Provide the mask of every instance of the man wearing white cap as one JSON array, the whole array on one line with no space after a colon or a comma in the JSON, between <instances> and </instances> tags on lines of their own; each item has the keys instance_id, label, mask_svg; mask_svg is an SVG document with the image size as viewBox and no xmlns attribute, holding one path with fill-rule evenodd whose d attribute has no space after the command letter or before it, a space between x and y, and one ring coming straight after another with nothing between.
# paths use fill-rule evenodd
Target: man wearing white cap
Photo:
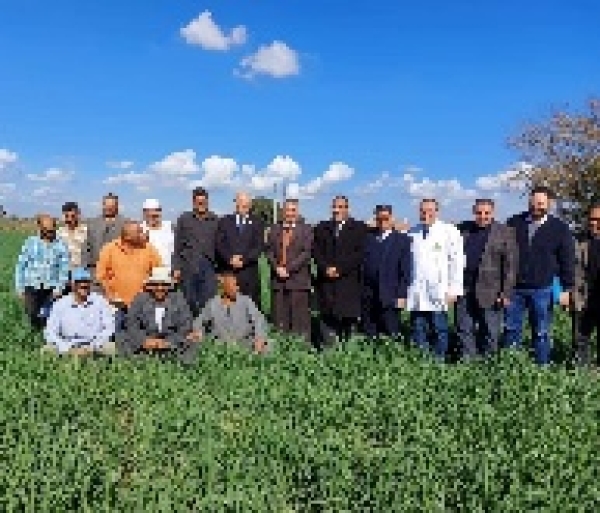
<instances>
[{"instance_id":1,"label":"man wearing white cap","mask_svg":"<svg viewBox=\"0 0 600 513\"><path fill-rule=\"evenodd\" d=\"M174 232L171 222L162 219L162 208L160 202L156 199L146 199L143 204L143 213L144 221L142 226L148 237L149 242L153 245L160 255L164 266L171 269L171 264L174 247Z\"/></svg>"}]
</instances>

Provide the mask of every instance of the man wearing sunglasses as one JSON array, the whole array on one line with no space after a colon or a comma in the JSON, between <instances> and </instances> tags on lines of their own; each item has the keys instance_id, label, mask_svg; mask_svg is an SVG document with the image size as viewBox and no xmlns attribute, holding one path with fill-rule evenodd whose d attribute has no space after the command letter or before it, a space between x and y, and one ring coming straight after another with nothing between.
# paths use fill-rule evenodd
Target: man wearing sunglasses
<instances>
[{"instance_id":1,"label":"man wearing sunglasses","mask_svg":"<svg viewBox=\"0 0 600 513\"><path fill-rule=\"evenodd\" d=\"M79 267L72 270L71 275L71 293L61 298L55 302L50 314L44 333L46 344L41 351L59 354L68 354L76 356L83 356L95 353L108 354L115 354L115 344L110 340L115 331L115 322L110 305L106 299L99 294L91 291L91 274L86 269Z\"/></svg>"}]
</instances>

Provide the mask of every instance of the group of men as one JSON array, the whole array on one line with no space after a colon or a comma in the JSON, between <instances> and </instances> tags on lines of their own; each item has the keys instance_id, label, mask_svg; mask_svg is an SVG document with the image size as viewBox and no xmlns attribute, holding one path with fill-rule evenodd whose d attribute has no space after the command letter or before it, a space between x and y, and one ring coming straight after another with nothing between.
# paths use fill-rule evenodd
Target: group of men
<instances>
[{"instance_id":1,"label":"group of men","mask_svg":"<svg viewBox=\"0 0 600 513\"><path fill-rule=\"evenodd\" d=\"M502 340L507 347L521 347L524 315L528 313L536 362L547 365L551 359L551 330L555 300L573 312L576 329L575 357L579 363L590 363L590 337L600 321L600 287L597 283L600 269L600 206L590 210L588 235L576 240L566 223L550 213L553 197L549 189L539 186L530 192L528 210L500 223L495 218L495 204L488 198L474 201L473 220L456 225L440 220L438 200L424 198L419 204L419 223L402 231L396 228L391 204L374 207L374 227L351 217L348 197L334 197L331 218L312 227L301 220L299 201L288 199L283 206L281 222L269 227L251 212L252 198L243 192L235 197L235 212L220 218L209 210L209 193L201 187L192 191L192 210L181 215L173 226L163 219L159 201L147 200L143 206L143 223L120 217L116 195L104 197L102 215L83 225L77 203L66 203L63 208L64 225L57 232L57 223L49 216L38 217L39 233L26 240L16 266L16 288L34 325L45 329L47 350L79 353L115 351L128 355L150 352L178 355L182 360L193 361L200 341L209 337L267 352L273 345L267 338L267 324L261 311L261 256L265 256L270 270L271 322L278 331L300 337L310 345L316 334L325 347L360 333L371 339L400 336L401 310L409 311L412 343L442 359L447 355L449 344L448 310L455 311L458 339L463 359L495 354ZM311 292L315 292L319 333L313 333ZM563 292L555 299L552 284L558 279Z\"/></svg>"}]
</instances>

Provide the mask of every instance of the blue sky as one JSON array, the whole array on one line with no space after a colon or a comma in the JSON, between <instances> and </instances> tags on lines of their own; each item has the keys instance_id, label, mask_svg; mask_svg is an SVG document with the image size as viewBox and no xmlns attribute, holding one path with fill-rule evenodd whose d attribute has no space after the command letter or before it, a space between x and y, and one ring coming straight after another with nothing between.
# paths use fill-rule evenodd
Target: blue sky
<instances>
[{"instance_id":1,"label":"blue sky","mask_svg":"<svg viewBox=\"0 0 600 513\"><path fill-rule=\"evenodd\" d=\"M87 215L98 212L98 199L109 190L121 195L127 215L137 215L146 196L161 199L170 218L190 205L190 186L204 184L210 188L213 207L220 213L229 210L235 189L248 189L255 194L272 195L274 182L298 183L305 213L312 219L326 216L331 195L349 194L356 216L367 217L375 203L393 203L398 216L414 220L419 197L434 195L444 201L444 216L453 219L465 216L474 196L497 195L504 215L523 203L516 190L507 194L503 179L517 164L518 156L506 148L505 140L526 120L536 119L565 104L580 105L600 88L600 4L593 0L517 2L513 0L488 2L425 0L417 2L382 1L354 2L303 0L226 0L202 2L189 0L69 1L0 0L0 201L7 211L27 215L43 210L58 214L62 201L79 200Z\"/></svg>"}]
</instances>

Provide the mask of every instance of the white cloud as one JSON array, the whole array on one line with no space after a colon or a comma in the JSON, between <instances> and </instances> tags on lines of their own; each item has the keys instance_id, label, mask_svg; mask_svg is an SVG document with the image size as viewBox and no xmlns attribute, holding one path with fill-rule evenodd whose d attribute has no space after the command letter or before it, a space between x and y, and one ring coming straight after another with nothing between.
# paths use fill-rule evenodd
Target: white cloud
<instances>
[{"instance_id":1,"label":"white cloud","mask_svg":"<svg viewBox=\"0 0 600 513\"><path fill-rule=\"evenodd\" d=\"M460 200L473 199L477 197L477 190L470 188L465 188L457 179L445 180L432 180L428 178L424 178L423 180L419 181L410 180L405 188L406 192L415 199L432 198L438 199L443 204L448 204L454 201Z\"/></svg>"},{"instance_id":2,"label":"white cloud","mask_svg":"<svg viewBox=\"0 0 600 513\"><path fill-rule=\"evenodd\" d=\"M110 161L106 163L107 167L112 168L110 169L125 170L133 168L134 162L126 160L122 160L124 161Z\"/></svg>"},{"instance_id":3,"label":"white cloud","mask_svg":"<svg viewBox=\"0 0 600 513\"><path fill-rule=\"evenodd\" d=\"M148 192L151 188L150 186L153 180L153 176L149 173L126 172L121 174L112 175L105 178L102 182L106 185L129 185L134 187L138 192Z\"/></svg>"},{"instance_id":4,"label":"white cloud","mask_svg":"<svg viewBox=\"0 0 600 513\"><path fill-rule=\"evenodd\" d=\"M43 198L48 196L57 194L60 192L57 188L50 186L42 186L35 189L31 193L33 197L38 198Z\"/></svg>"},{"instance_id":5,"label":"white cloud","mask_svg":"<svg viewBox=\"0 0 600 513\"><path fill-rule=\"evenodd\" d=\"M0 148L0 172L4 169L17 162L18 158L17 154L6 149Z\"/></svg>"},{"instance_id":6,"label":"white cloud","mask_svg":"<svg viewBox=\"0 0 600 513\"><path fill-rule=\"evenodd\" d=\"M196 161L196 152L190 149L188 149L183 151L173 152L160 161L154 163L149 166L150 171L161 175L172 176L186 176L198 173L201 169L199 164Z\"/></svg>"},{"instance_id":7,"label":"white cloud","mask_svg":"<svg viewBox=\"0 0 600 513\"><path fill-rule=\"evenodd\" d=\"M212 13L207 10L180 29L180 34L187 43L191 45L199 46L206 50L219 51L226 51L236 46L243 45L247 39L247 30L245 26L241 25L232 28L228 33L216 24L212 17Z\"/></svg>"},{"instance_id":8,"label":"white cloud","mask_svg":"<svg viewBox=\"0 0 600 513\"><path fill-rule=\"evenodd\" d=\"M279 41L275 41L269 45L263 45L254 53L243 58L240 63L239 68L235 70L235 74L243 78L250 79L258 75L265 75L274 78L284 78L299 75L300 71L300 63L298 53L283 42Z\"/></svg>"},{"instance_id":9,"label":"white cloud","mask_svg":"<svg viewBox=\"0 0 600 513\"><path fill-rule=\"evenodd\" d=\"M335 162L330 165L323 175L312 180L299 188L299 193L304 197L311 197L322 192L332 185L341 182L348 180L354 175L354 169L342 162Z\"/></svg>"},{"instance_id":10,"label":"white cloud","mask_svg":"<svg viewBox=\"0 0 600 513\"><path fill-rule=\"evenodd\" d=\"M300 165L288 156L276 156L273 160L265 169L250 176L249 186L256 191L271 191L276 186L285 181L293 181L300 177L302 171Z\"/></svg>"},{"instance_id":11,"label":"white cloud","mask_svg":"<svg viewBox=\"0 0 600 513\"><path fill-rule=\"evenodd\" d=\"M74 173L63 170L59 168L50 168L42 173L36 174L27 174L26 177L28 180L36 182L47 182L62 183L70 181Z\"/></svg>"},{"instance_id":12,"label":"white cloud","mask_svg":"<svg viewBox=\"0 0 600 513\"><path fill-rule=\"evenodd\" d=\"M521 191L525 189L527 185L527 181L518 177L523 176L523 173L527 173L532 170L532 165L522 162L518 162L505 171L492 175L487 175L480 177L476 180L476 186L483 191Z\"/></svg>"},{"instance_id":13,"label":"white cloud","mask_svg":"<svg viewBox=\"0 0 600 513\"><path fill-rule=\"evenodd\" d=\"M190 189L198 186L219 188L233 185L239 183L237 174L241 168L234 159L213 155L207 158L202 162L201 167L203 175L200 180L192 181L187 184Z\"/></svg>"}]
</instances>

